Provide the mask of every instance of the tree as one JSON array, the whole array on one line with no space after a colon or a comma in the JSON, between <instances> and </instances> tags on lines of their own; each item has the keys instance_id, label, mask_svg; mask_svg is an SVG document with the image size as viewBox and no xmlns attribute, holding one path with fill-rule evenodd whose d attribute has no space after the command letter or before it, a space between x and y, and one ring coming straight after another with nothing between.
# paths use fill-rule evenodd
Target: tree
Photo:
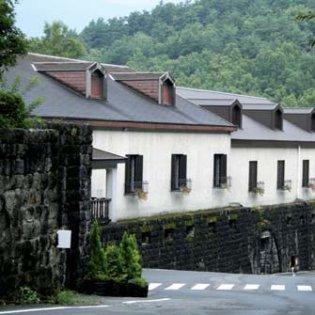
<instances>
[{"instance_id":1,"label":"tree","mask_svg":"<svg viewBox=\"0 0 315 315\"><path fill-rule=\"evenodd\" d=\"M308 21L315 20L315 11L310 11L306 13L302 13L297 16L297 20L300 21ZM315 46L315 39L313 39L310 44L312 45L310 46Z\"/></svg>"},{"instance_id":2,"label":"tree","mask_svg":"<svg viewBox=\"0 0 315 315\"><path fill-rule=\"evenodd\" d=\"M66 57L71 58L77 58L86 55L86 48L81 40L74 31L69 29L62 21L56 21L51 24L45 23L44 30L44 36L40 38L34 38L30 40L30 50L34 52L53 55Z\"/></svg>"},{"instance_id":3,"label":"tree","mask_svg":"<svg viewBox=\"0 0 315 315\"><path fill-rule=\"evenodd\" d=\"M127 276L127 280L129 280L137 278L141 278L142 269L141 266L141 258L137 245L136 239L134 235L130 235L126 232L125 231L121 242L120 247L123 263L123 268L124 272Z\"/></svg>"},{"instance_id":4,"label":"tree","mask_svg":"<svg viewBox=\"0 0 315 315\"><path fill-rule=\"evenodd\" d=\"M23 34L15 25L14 1L10 0L0 0L0 80L2 74L6 67L14 65L16 61L17 56L21 54L25 54L27 50L27 43Z\"/></svg>"},{"instance_id":5,"label":"tree","mask_svg":"<svg viewBox=\"0 0 315 315\"><path fill-rule=\"evenodd\" d=\"M100 228L98 223L95 219L92 224L92 226L90 236L90 252L89 273L89 277L92 279L96 279L101 278L106 276L107 268L105 253L104 249L102 247L100 236Z\"/></svg>"}]
</instances>

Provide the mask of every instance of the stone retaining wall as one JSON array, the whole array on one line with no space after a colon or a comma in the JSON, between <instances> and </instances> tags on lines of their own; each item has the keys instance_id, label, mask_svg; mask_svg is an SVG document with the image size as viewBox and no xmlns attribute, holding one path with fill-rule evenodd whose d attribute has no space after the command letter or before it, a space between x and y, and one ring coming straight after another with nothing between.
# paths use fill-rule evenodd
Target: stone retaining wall
<instances>
[{"instance_id":1,"label":"stone retaining wall","mask_svg":"<svg viewBox=\"0 0 315 315\"><path fill-rule=\"evenodd\" d=\"M27 285L45 294L49 294L60 288L64 284L74 285L79 272L83 272L82 267L84 263L86 247L87 229L89 223L90 203L90 183L92 143L92 131L87 127L78 127L71 125L52 125L53 129L41 130L8 130L0 129L0 276L0 295L6 294L17 287ZM72 250L61 250L56 248L57 241L56 236L57 229L72 229Z\"/></svg>"},{"instance_id":2,"label":"stone retaining wall","mask_svg":"<svg viewBox=\"0 0 315 315\"><path fill-rule=\"evenodd\" d=\"M138 220L126 220L103 227L103 243L114 242L120 240L124 230L135 233L142 253L144 267L169 269L217 271L218 272L267 273L284 272L288 271L292 255L300 258L300 268L305 271L314 267L314 226L312 212L315 208L312 204L295 203L269 207L249 208L229 208L160 216Z\"/></svg>"}]
</instances>

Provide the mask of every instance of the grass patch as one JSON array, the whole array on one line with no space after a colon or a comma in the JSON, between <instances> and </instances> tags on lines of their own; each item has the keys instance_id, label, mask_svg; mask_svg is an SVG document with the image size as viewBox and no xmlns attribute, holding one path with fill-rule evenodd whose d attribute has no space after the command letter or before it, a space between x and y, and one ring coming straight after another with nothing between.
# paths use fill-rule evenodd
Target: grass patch
<instances>
[{"instance_id":1,"label":"grass patch","mask_svg":"<svg viewBox=\"0 0 315 315\"><path fill-rule=\"evenodd\" d=\"M64 290L62 291L61 291L54 297L49 301L51 304L68 305L94 305L101 304L101 298L98 296L81 294L74 291L68 290Z\"/></svg>"}]
</instances>

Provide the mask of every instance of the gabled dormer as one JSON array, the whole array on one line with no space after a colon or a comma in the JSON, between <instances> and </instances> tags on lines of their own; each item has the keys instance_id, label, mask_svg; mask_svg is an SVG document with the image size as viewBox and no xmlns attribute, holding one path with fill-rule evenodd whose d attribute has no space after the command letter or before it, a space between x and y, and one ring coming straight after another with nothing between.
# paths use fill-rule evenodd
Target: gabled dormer
<instances>
[{"instance_id":1,"label":"gabled dormer","mask_svg":"<svg viewBox=\"0 0 315 315\"><path fill-rule=\"evenodd\" d=\"M241 103L236 99L207 99L197 98L193 98L189 100L191 101L207 110L212 112L232 123L236 126L240 128L242 127L242 113L243 107Z\"/></svg>"},{"instance_id":2,"label":"gabled dormer","mask_svg":"<svg viewBox=\"0 0 315 315\"><path fill-rule=\"evenodd\" d=\"M106 99L106 76L104 67L100 63L94 62L34 62L33 66L35 70L52 78L67 87L89 99L98 99L96 100Z\"/></svg>"},{"instance_id":3,"label":"gabled dormer","mask_svg":"<svg viewBox=\"0 0 315 315\"><path fill-rule=\"evenodd\" d=\"M142 94L143 94L157 102L159 104L167 106L174 106L176 99L176 89L174 81L168 72L164 73L146 72L121 72L119 73L111 73L111 75L114 80L123 84Z\"/></svg>"},{"instance_id":4,"label":"gabled dormer","mask_svg":"<svg viewBox=\"0 0 315 315\"><path fill-rule=\"evenodd\" d=\"M283 110L281 106L277 104L243 104L243 112L248 116L269 128L275 130L283 130Z\"/></svg>"},{"instance_id":5,"label":"gabled dormer","mask_svg":"<svg viewBox=\"0 0 315 315\"><path fill-rule=\"evenodd\" d=\"M284 115L285 119L301 128L301 129L305 130L309 132L315 132L315 108L310 107L312 108L284 108Z\"/></svg>"}]
</instances>

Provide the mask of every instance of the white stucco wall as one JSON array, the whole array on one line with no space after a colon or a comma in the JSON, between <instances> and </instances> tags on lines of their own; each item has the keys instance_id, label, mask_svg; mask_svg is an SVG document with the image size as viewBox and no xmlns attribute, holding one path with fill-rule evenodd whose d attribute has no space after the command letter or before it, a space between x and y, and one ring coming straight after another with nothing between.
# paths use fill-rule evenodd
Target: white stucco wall
<instances>
[{"instance_id":1,"label":"white stucco wall","mask_svg":"<svg viewBox=\"0 0 315 315\"><path fill-rule=\"evenodd\" d=\"M298 160L298 148L238 148L232 147L231 152L231 158L233 161L233 167L231 168L232 184L230 191L230 202L238 202L245 206L266 205L293 202L297 197L305 200L314 199L315 195L314 191L310 189L302 188L302 159L310 159L310 178L315 177L315 149L309 149L301 148L299 163ZM249 161L258 161L258 176L257 180L265 182L265 193L262 195L258 195L248 192L249 165ZM285 191L277 190L277 160L285 160L285 180L292 180L292 187L291 191Z\"/></svg>"},{"instance_id":2,"label":"white stucco wall","mask_svg":"<svg viewBox=\"0 0 315 315\"><path fill-rule=\"evenodd\" d=\"M218 134L155 132L93 130L93 147L120 155L137 154L143 155L143 180L149 182L149 191L147 200L143 201L134 196L124 195L125 169L124 164L118 164L115 174L115 181L109 181L115 185L111 190L110 196L112 200L110 206L110 217L114 221L119 219L152 215L170 211L196 210L218 206L224 206L228 204L227 192L213 192L213 154L228 154L228 170L230 165L230 136L226 134ZM171 154L187 154L187 178L192 178L192 191L188 194L179 193L170 191L171 159ZM93 172L92 179L93 193L102 188L106 179L97 172Z\"/></svg>"}]
</instances>

